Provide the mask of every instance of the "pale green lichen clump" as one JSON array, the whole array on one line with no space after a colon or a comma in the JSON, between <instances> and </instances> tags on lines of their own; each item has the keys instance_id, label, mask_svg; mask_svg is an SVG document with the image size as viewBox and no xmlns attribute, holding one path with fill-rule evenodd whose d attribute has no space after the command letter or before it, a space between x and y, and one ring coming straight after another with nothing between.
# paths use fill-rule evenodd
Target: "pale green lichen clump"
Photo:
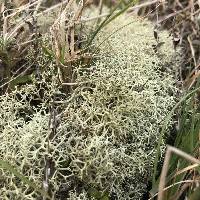
<instances>
[{"instance_id":1,"label":"pale green lichen clump","mask_svg":"<svg viewBox=\"0 0 200 200\"><path fill-rule=\"evenodd\" d=\"M29 177L39 186L43 186L45 162L45 156L49 156L53 164L50 181L51 195L56 199L68 199L72 200L81 199L85 200L100 197L110 199L126 200L131 199L140 200L145 191L147 183L151 176L153 163L155 156L160 131L163 121L175 103L175 97L176 91L174 74L175 62L171 38L164 32L159 34L160 42L165 42L156 50L151 46L157 44L153 36L153 26L148 22L129 17L134 22L128 26L116 32L99 47L99 51L93 64L88 68L77 68L77 83L81 83L74 90L72 95L62 107L62 112L59 117L56 133L49 143L51 151L47 152L47 137L49 133L48 122L49 114L45 106L45 102L37 109L32 108L26 96L37 91L34 85L27 88L25 93L21 92L23 98L17 99L15 93L1 97L0 114L0 136L1 140L0 151L1 159L6 160L15 166L18 171ZM5 170L0 170L0 176L1 180L0 195L4 199L39 199L40 195ZM127 17L122 16L106 27L98 36L95 42L96 46L117 27L128 23ZM23 109L30 109L30 116L28 120L18 114ZM46 98L56 92L49 86ZM164 149L164 140L162 145Z\"/></svg>"}]
</instances>

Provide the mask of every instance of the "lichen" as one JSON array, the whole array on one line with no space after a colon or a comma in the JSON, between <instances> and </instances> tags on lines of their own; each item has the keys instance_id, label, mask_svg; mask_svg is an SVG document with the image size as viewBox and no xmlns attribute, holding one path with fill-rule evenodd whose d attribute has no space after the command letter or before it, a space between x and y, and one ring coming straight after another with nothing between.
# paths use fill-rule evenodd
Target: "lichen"
<instances>
[{"instance_id":1,"label":"lichen","mask_svg":"<svg viewBox=\"0 0 200 200\"><path fill-rule=\"evenodd\" d=\"M43 80L46 85L44 99L37 108L31 105L30 97L37 96L37 87L33 84L0 97L0 136L1 140L0 153L0 158L8 161L21 173L28 177L39 186L43 187L45 159L48 156L53 164L49 181L52 196L56 199L87 199L96 198L93 192L89 192L93 187L97 194L106 195L110 198L122 200L135 199L141 199L152 173L153 162L156 154L156 147L163 121L176 102L175 69L176 65L171 39L166 32L161 32L159 36L163 44L155 50L153 46L157 44L152 33L153 27L149 22L130 17L128 21L126 16L121 16L101 31L94 43L98 48L98 53L90 67L76 67L77 80L78 84L70 97L65 97L61 112L56 115L58 122L55 135L49 140L49 119L50 115L48 107L51 97L60 89L55 87L55 82ZM19 179L5 170L0 170L1 179L0 196L4 199L39 199L40 195L28 186L23 184ZM117 26L126 24L130 19L133 23L118 31L106 40L103 44L99 45L106 35L110 34ZM162 150L166 144L162 140ZM47 146L51 149L47 152Z\"/></svg>"}]
</instances>

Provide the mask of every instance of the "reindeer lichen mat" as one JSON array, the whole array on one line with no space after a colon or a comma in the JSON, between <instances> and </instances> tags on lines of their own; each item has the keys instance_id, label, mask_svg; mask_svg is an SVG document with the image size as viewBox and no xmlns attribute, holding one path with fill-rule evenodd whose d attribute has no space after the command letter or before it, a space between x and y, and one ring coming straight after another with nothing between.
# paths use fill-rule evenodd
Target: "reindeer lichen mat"
<instances>
[{"instance_id":1,"label":"reindeer lichen mat","mask_svg":"<svg viewBox=\"0 0 200 200\"><path fill-rule=\"evenodd\" d=\"M40 87L44 87L42 99L39 106L34 107L30 97L37 97L38 93L37 81L23 87L10 93L0 97L0 156L1 160L9 162L19 173L27 177L35 186L25 183L23 179L13 174L6 167L0 170L0 195L2 199L16 200L41 199L42 195L36 186L44 191L48 191L49 196L53 199L87 200L91 199L106 200L141 200L146 190L146 186L152 175L152 168L161 127L165 118L175 103L176 99L175 75L176 61L171 38L168 33L162 31L159 35L159 46L153 35L153 25L146 21L142 21L133 17L121 16L101 31L96 38L94 43L98 50L91 66L76 68L76 81L78 85L74 88L70 97L61 95L63 104L59 104L58 110L55 103L53 111L48 105L53 94L59 95L59 89L56 85L56 77L52 75L56 66L55 62L49 61L42 77ZM133 23L117 31L103 43L101 42L115 30L132 21ZM164 140L160 149L164 151ZM44 54L43 66L46 59Z\"/></svg>"}]
</instances>

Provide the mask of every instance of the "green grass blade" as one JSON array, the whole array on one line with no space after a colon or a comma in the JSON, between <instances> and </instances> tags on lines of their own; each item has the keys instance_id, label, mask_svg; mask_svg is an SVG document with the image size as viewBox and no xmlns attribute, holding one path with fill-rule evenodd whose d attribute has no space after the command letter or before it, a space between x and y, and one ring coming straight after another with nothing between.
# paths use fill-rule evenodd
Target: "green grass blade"
<instances>
[{"instance_id":1,"label":"green grass blade","mask_svg":"<svg viewBox=\"0 0 200 200\"><path fill-rule=\"evenodd\" d=\"M174 113L177 108L185 101L188 99L200 89L200 86L196 88L195 89L188 93L184 96L181 99L174 107L166 117L163 124L160 136L159 137L157 148L156 158L155 159L153 173L153 178L152 180L153 186L156 182L156 175L158 164L159 157L160 153L160 148L163 137L168 123L170 119Z\"/></svg>"},{"instance_id":2,"label":"green grass blade","mask_svg":"<svg viewBox=\"0 0 200 200\"><path fill-rule=\"evenodd\" d=\"M132 0L131 2L118 12L112 17L111 17L113 14L120 6L123 2L123 0L121 0L111 11L110 13L105 19L97 28L92 35L88 43L87 47L89 47L92 43L92 42L101 29L107 25L112 21L125 12L126 12L127 9L139 1L137 0Z\"/></svg>"}]
</instances>

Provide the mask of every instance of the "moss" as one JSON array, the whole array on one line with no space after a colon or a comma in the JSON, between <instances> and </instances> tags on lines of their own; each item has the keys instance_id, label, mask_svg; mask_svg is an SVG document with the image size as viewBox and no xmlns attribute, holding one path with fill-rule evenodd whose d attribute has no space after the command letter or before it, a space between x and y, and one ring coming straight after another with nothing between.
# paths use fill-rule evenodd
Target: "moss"
<instances>
[{"instance_id":1,"label":"moss","mask_svg":"<svg viewBox=\"0 0 200 200\"><path fill-rule=\"evenodd\" d=\"M146 187L147 182L151 176L153 163L156 152L156 147L163 120L175 103L176 88L175 83L175 70L176 65L171 40L166 32L160 33L160 40L165 43L155 51L153 47L157 43L152 35L153 26L148 22L136 20L135 18L130 18L134 23L117 32L100 46L100 51L94 63L87 70L81 67L77 68L77 80L78 85L74 90L71 97L64 99L66 103L62 105L62 112L55 116L58 122L53 137L48 134L53 130L48 126L50 114L46 109L50 98L57 90L54 82L48 82L49 86L45 92L44 99L39 108L33 109L26 97L29 94L37 93L37 88L33 85L27 86L23 89L1 97L0 114L0 135L1 139L0 154L1 158L10 162L22 173L42 187L44 179L45 163L45 157L51 160L49 183L52 196L57 199L81 199L90 199L89 191L93 188L100 194L109 194L104 198L125 199L141 199ZM28 187L23 185L17 178L2 169L0 196L11 199L39 199L39 195ZM96 47L102 39L119 25L123 25L129 21L125 15L116 20L101 32L95 42ZM32 109L29 120L25 119L18 114L19 110L28 108ZM23 100L15 98L18 93L24 96ZM165 145L163 140L162 150Z\"/></svg>"}]
</instances>

